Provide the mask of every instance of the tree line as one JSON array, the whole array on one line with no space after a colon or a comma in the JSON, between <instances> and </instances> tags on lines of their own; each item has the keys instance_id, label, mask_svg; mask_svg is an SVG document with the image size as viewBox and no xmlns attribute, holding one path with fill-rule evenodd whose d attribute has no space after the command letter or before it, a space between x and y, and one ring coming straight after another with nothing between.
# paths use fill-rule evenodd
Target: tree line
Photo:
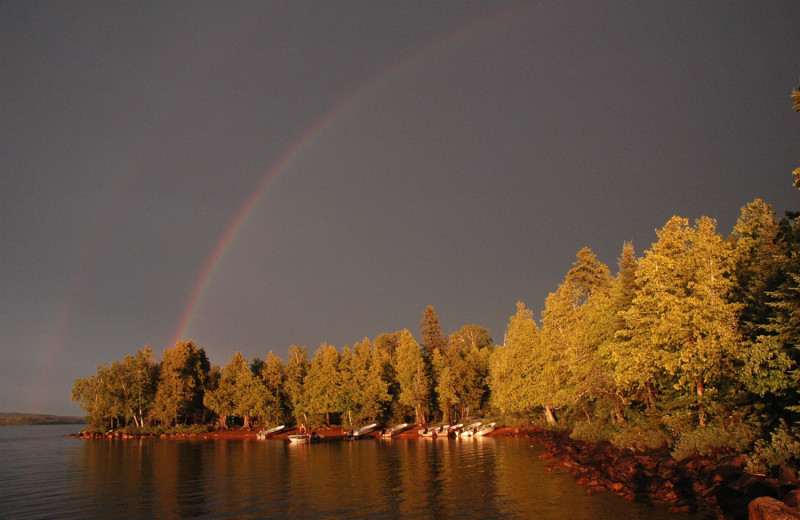
<instances>
[{"instance_id":1,"label":"tree line","mask_svg":"<svg viewBox=\"0 0 800 520\"><path fill-rule=\"evenodd\" d=\"M247 427L253 422L357 425L374 421L452 422L467 416L497 414L524 425L534 422L567 428L577 437L612 440L627 446L669 445L686 453L745 448L772 432L794 428L800 418L800 381L797 376L800 345L800 226L794 213L778 220L772 207L759 199L745 206L730 236L721 236L712 218L703 217L693 222L674 216L657 233L657 240L639 259L630 243L623 244L615 274L588 248L583 248L555 291L547 296L539 321L521 301L507 326L502 345L494 345L487 329L471 324L445 336L433 306L426 307L419 327L420 342L407 330L387 333L341 348L323 343L310 358L306 347L290 346L286 362L270 352L265 359L246 360L238 351L223 368L211 364L204 350L189 342L178 342L157 360L149 346L120 361L99 366L95 375L76 381L72 392L94 426L110 427L226 423L235 416Z\"/></svg>"},{"instance_id":2,"label":"tree line","mask_svg":"<svg viewBox=\"0 0 800 520\"><path fill-rule=\"evenodd\" d=\"M562 428L578 439L605 440L632 448L669 446L677 456L751 451L754 468L768 467L800 453L800 213L787 212L780 220L770 205L758 199L744 206L730 235L719 234L715 219L673 217L657 233L657 240L638 258L632 244L623 244L615 274L588 248L581 249L563 281L547 297L539 320L521 301L507 326L502 345L494 345L487 329L471 324L448 336L443 333L433 306L424 309L419 343L408 330L386 333L341 349L323 343L310 360L306 347L290 346L286 363L273 354L247 362L238 351L225 367L212 366L203 349L181 341L156 360L149 346L119 362L99 366L95 375L76 381L72 393L94 427L151 426L222 423L235 416L248 426L254 418L263 423L297 422L351 426L374 421L451 422L467 416L497 414L512 422ZM800 111L800 90L791 92L795 110ZM795 185L800 189L800 168L794 171Z\"/></svg>"},{"instance_id":3,"label":"tree line","mask_svg":"<svg viewBox=\"0 0 800 520\"><path fill-rule=\"evenodd\" d=\"M95 375L76 380L71 397L87 414L87 421L95 428L118 428L141 429L154 426L172 428L182 425L228 424L235 417L248 428L254 420L261 424L296 423L352 426L375 421L385 422L411 420L422 424L436 417L448 420L489 411L489 362L495 347L487 329L469 324L449 336L444 335L433 307L428 305L420 325L422 344L407 330L383 334L339 349L332 345L322 344L311 359L305 346L290 345L286 363L271 351L265 359L246 360L239 351L223 368L211 364L204 349L191 342L180 342L164 351L159 362L149 345L120 361L98 366Z\"/></svg>"}]
</instances>

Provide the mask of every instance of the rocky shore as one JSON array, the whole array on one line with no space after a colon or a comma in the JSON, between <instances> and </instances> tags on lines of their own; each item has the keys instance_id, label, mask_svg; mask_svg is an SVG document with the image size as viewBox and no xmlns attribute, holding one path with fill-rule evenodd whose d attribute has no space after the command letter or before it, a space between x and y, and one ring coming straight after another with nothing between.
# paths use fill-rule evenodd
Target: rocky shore
<instances>
[{"instance_id":1,"label":"rocky shore","mask_svg":"<svg viewBox=\"0 0 800 520\"><path fill-rule=\"evenodd\" d=\"M733 456L719 459L709 458L693 458L678 461L672 458L666 449L646 452L638 452L617 448L608 443L590 443L574 440L565 435L546 431L519 431L518 435L525 435L539 442L546 450L542 458L552 458L554 462L548 466L548 471L558 471L559 466L574 476L579 484L586 486L588 493L613 493L626 499L665 507L676 513L707 511L710 517L722 520L771 520L800 519L800 483L795 466L781 467L776 477L750 474L744 471L745 456Z\"/></svg>"}]
</instances>

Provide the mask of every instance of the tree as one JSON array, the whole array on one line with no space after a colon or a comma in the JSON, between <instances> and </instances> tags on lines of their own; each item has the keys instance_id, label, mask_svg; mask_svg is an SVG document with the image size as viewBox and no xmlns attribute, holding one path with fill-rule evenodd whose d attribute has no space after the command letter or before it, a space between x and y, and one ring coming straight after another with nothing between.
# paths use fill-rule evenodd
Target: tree
<instances>
[{"instance_id":1,"label":"tree","mask_svg":"<svg viewBox=\"0 0 800 520\"><path fill-rule=\"evenodd\" d=\"M424 311L423 318L419 325L422 341L422 345L428 357L432 357L434 351L438 349L443 352L447 347L448 342L447 338L442 332L438 317L432 305L428 305Z\"/></svg>"},{"instance_id":2,"label":"tree","mask_svg":"<svg viewBox=\"0 0 800 520\"><path fill-rule=\"evenodd\" d=\"M489 358L492 341L487 329L473 325L466 325L449 337L449 345L445 351L434 350L433 365L436 378L436 390L439 406L447 422L453 422L456 416L465 417L472 410L478 410L485 400L488 390L487 382Z\"/></svg>"},{"instance_id":3,"label":"tree","mask_svg":"<svg viewBox=\"0 0 800 520\"><path fill-rule=\"evenodd\" d=\"M618 376L623 384L646 389L652 393L654 383L663 391L676 390L694 393L696 420L701 427L707 423L706 404L711 401L706 395L711 389L718 399L724 383L736 376L733 370L735 360L740 354L741 338L737 329L739 305L730 301L731 284L729 269L730 246L716 232L716 221L702 216L692 228L686 219L674 216L658 234L658 240L639 263L636 280L639 290L630 309L623 314L627 325L621 351L618 356Z\"/></svg>"},{"instance_id":4,"label":"tree","mask_svg":"<svg viewBox=\"0 0 800 520\"><path fill-rule=\"evenodd\" d=\"M534 356L540 344L539 328L533 317L533 312L525 307L524 303L518 301L516 313L511 317L507 326L503 346L496 348L490 358L489 379L492 406L507 415L529 415L540 406L534 394L539 368L534 363Z\"/></svg>"},{"instance_id":5,"label":"tree","mask_svg":"<svg viewBox=\"0 0 800 520\"><path fill-rule=\"evenodd\" d=\"M174 348L165 350L160 367L160 378L156 392L154 406L154 417L166 425L175 425L179 422L203 422L205 411L203 404L205 387L210 369L210 364L204 350L198 348L191 342L177 342Z\"/></svg>"},{"instance_id":6,"label":"tree","mask_svg":"<svg viewBox=\"0 0 800 520\"><path fill-rule=\"evenodd\" d=\"M590 248L584 247L576 254L577 258L573 264L573 268L568 272L566 278L570 283L578 292L581 301L587 298L594 292L598 290L607 290L611 285L612 280L609 269L604 263L600 262Z\"/></svg>"},{"instance_id":7,"label":"tree","mask_svg":"<svg viewBox=\"0 0 800 520\"><path fill-rule=\"evenodd\" d=\"M73 402L78 402L80 407L87 415L87 421L93 428L100 428L105 424L109 423L113 416L112 411L112 402L111 395L108 391L106 381L109 371L108 365L104 364L97 367L96 374L82 379L77 379L74 383L71 396Z\"/></svg>"},{"instance_id":8,"label":"tree","mask_svg":"<svg viewBox=\"0 0 800 520\"><path fill-rule=\"evenodd\" d=\"M287 379L286 369L281 359L276 356L271 350L261 368L260 375L265 388L265 402L267 406L262 410L265 420L269 423L275 423L282 422L290 409L290 403L288 395L285 388Z\"/></svg>"},{"instance_id":9,"label":"tree","mask_svg":"<svg viewBox=\"0 0 800 520\"><path fill-rule=\"evenodd\" d=\"M303 401L304 411L309 414L321 415L325 417L325 423L329 426L331 425L330 414L334 412L340 412L341 394L341 387L342 383L339 371L340 356L335 346L323 343L315 354L303 384Z\"/></svg>"},{"instance_id":10,"label":"tree","mask_svg":"<svg viewBox=\"0 0 800 520\"><path fill-rule=\"evenodd\" d=\"M123 415L129 416L137 427L142 428L144 424L145 416L149 414L154 403L158 372L158 367L151 348L148 344L144 349L138 349L135 356L126 356L121 364L117 363L112 364L112 372L111 377L116 379L113 383L117 390Z\"/></svg>"},{"instance_id":11,"label":"tree","mask_svg":"<svg viewBox=\"0 0 800 520\"><path fill-rule=\"evenodd\" d=\"M426 423L426 414L431 388L431 382L426 363L419 345L408 330L402 330L400 342L393 361L395 370L400 388L399 403L414 410L416 424Z\"/></svg>"},{"instance_id":12,"label":"tree","mask_svg":"<svg viewBox=\"0 0 800 520\"><path fill-rule=\"evenodd\" d=\"M298 422L302 419L303 421L308 422L308 418L303 408L303 387L305 378L309 368L309 364L306 346L301 347L294 345L290 345L288 352L288 356L285 373L286 375L286 394L292 414Z\"/></svg>"},{"instance_id":13,"label":"tree","mask_svg":"<svg viewBox=\"0 0 800 520\"><path fill-rule=\"evenodd\" d=\"M243 418L244 428L249 428L251 416L262 413L264 408L263 401L266 391L260 379L254 376L247 361L242 356L238 350L227 365L222 369L221 376L218 386L215 390L209 391L205 394L204 403L209 409L220 416L220 422L226 425L228 416L237 416Z\"/></svg>"}]
</instances>

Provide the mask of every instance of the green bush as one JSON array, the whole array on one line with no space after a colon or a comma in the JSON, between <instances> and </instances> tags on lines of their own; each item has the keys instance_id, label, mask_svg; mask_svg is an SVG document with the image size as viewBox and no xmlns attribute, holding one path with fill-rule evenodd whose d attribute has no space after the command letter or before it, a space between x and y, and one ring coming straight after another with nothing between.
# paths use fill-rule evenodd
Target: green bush
<instances>
[{"instance_id":1,"label":"green bush","mask_svg":"<svg viewBox=\"0 0 800 520\"><path fill-rule=\"evenodd\" d=\"M614 428L606 423L598 421L593 422L583 421L579 421L573 424L570 436L572 439L595 443L603 441L611 441L614 437L616 433Z\"/></svg>"},{"instance_id":2,"label":"green bush","mask_svg":"<svg viewBox=\"0 0 800 520\"><path fill-rule=\"evenodd\" d=\"M619 427L610 439L611 443L619 447L640 451L650 450L662 448L669 445L670 438L660 429L656 426L644 424L643 425L627 424Z\"/></svg>"},{"instance_id":3,"label":"green bush","mask_svg":"<svg viewBox=\"0 0 800 520\"><path fill-rule=\"evenodd\" d=\"M745 468L748 472L756 474L766 474L771 470L793 459L800 459L800 440L793 434L783 420L776 430L771 433L771 438L770 443L763 439L756 441L752 451L748 456Z\"/></svg>"},{"instance_id":4,"label":"green bush","mask_svg":"<svg viewBox=\"0 0 800 520\"><path fill-rule=\"evenodd\" d=\"M675 442L672 452L673 458L682 459L694 456L716 456L744 452L753 440L753 431L746 425L738 421L730 423L703 426L682 432Z\"/></svg>"}]
</instances>

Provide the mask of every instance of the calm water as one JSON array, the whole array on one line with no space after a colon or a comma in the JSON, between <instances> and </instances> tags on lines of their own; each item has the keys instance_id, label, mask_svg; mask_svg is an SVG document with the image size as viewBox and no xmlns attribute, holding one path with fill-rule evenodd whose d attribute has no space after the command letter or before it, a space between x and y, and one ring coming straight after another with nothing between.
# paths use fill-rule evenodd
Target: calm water
<instances>
[{"instance_id":1,"label":"calm water","mask_svg":"<svg viewBox=\"0 0 800 520\"><path fill-rule=\"evenodd\" d=\"M74 426L0 427L0 515L4 518L352 518L469 518L604 519L660 519L691 518L605 495L589 497L566 473L546 473L541 448L522 438L489 438L464 441L433 439L343 442L297 445L278 440L83 440L62 437L79 429Z\"/></svg>"}]
</instances>

